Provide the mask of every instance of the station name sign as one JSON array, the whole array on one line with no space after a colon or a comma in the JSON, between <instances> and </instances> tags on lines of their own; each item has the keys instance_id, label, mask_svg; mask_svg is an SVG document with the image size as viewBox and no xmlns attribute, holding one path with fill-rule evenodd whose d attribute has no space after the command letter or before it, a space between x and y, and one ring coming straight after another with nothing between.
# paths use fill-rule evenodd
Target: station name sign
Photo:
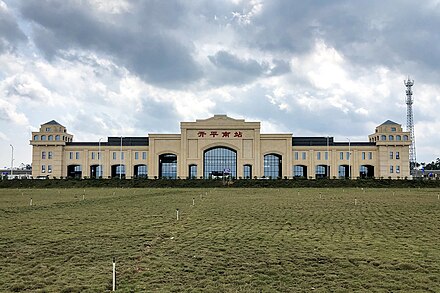
<instances>
[{"instance_id":1,"label":"station name sign","mask_svg":"<svg viewBox=\"0 0 440 293\"><path fill-rule=\"evenodd\" d=\"M244 134L240 131L198 131L197 136L200 138L210 138L208 137L217 138L215 137L222 138L241 138L243 135Z\"/></svg>"}]
</instances>

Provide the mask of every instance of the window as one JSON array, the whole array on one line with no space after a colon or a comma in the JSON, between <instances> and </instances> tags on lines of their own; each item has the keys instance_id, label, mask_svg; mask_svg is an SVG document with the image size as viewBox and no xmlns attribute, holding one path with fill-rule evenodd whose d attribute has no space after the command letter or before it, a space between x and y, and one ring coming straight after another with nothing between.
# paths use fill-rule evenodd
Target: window
<instances>
[{"instance_id":1,"label":"window","mask_svg":"<svg viewBox=\"0 0 440 293\"><path fill-rule=\"evenodd\" d=\"M325 160L326 160L330 159L328 157L328 152L325 152Z\"/></svg>"},{"instance_id":2,"label":"window","mask_svg":"<svg viewBox=\"0 0 440 293\"><path fill-rule=\"evenodd\" d=\"M404 141L408 141L408 135L404 135L403 138Z\"/></svg>"},{"instance_id":3,"label":"window","mask_svg":"<svg viewBox=\"0 0 440 293\"><path fill-rule=\"evenodd\" d=\"M48 167L47 165L48 173L52 173L52 165L48 165Z\"/></svg>"},{"instance_id":4,"label":"window","mask_svg":"<svg viewBox=\"0 0 440 293\"><path fill-rule=\"evenodd\" d=\"M139 153L137 152L135 152L135 160L138 160L139 158Z\"/></svg>"},{"instance_id":5,"label":"window","mask_svg":"<svg viewBox=\"0 0 440 293\"><path fill-rule=\"evenodd\" d=\"M251 179L252 177L252 165L244 165L243 168L243 175L245 179Z\"/></svg>"},{"instance_id":6,"label":"window","mask_svg":"<svg viewBox=\"0 0 440 293\"><path fill-rule=\"evenodd\" d=\"M45 141L46 140L46 136L44 135L43 135L40 137L42 138L40 139Z\"/></svg>"},{"instance_id":7,"label":"window","mask_svg":"<svg viewBox=\"0 0 440 293\"><path fill-rule=\"evenodd\" d=\"M113 160L116 160L116 152L113 152L112 156L113 154Z\"/></svg>"},{"instance_id":8,"label":"window","mask_svg":"<svg viewBox=\"0 0 440 293\"><path fill-rule=\"evenodd\" d=\"M362 160L365 160L366 158L366 153L364 152L362 152Z\"/></svg>"},{"instance_id":9,"label":"window","mask_svg":"<svg viewBox=\"0 0 440 293\"><path fill-rule=\"evenodd\" d=\"M45 165L42 165L41 168L41 172L44 173L45 173L46 170Z\"/></svg>"},{"instance_id":10,"label":"window","mask_svg":"<svg viewBox=\"0 0 440 293\"><path fill-rule=\"evenodd\" d=\"M60 135L56 135L55 138L56 141L59 141L60 139Z\"/></svg>"},{"instance_id":11,"label":"window","mask_svg":"<svg viewBox=\"0 0 440 293\"><path fill-rule=\"evenodd\" d=\"M396 167L396 173L400 173L400 167L398 164Z\"/></svg>"},{"instance_id":12,"label":"window","mask_svg":"<svg viewBox=\"0 0 440 293\"><path fill-rule=\"evenodd\" d=\"M396 132L396 127L391 127L391 131L394 132Z\"/></svg>"},{"instance_id":13,"label":"window","mask_svg":"<svg viewBox=\"0 0 440 293\"><path fill-rule=\"evenodd\" d=\"M346 152L346 159L349 160L350 158L350 152Z\"/></svg>"},{"instance_id":14,"label":"window","mask_svg":"<svg viewBox=\"0 0 440 293\"><path fill-rule=\"evenodd\" d=\"M396 151L395 155L396 159L400 159L400 153ZM396 169L396 171L397 171L397 170Z\"/></svg>"},{"instance_id":15,"label":"window","mask_svg":"<svg viewBox=\"0 0 440 293\"><path fill-rule=\"evenodd\" d=\"M69 152L69 159L72 160L73 158L73 152Z\"/></svg>"},{"instance_id":16,"label":"window","mask_svg":"<svg viewBox=\"0 0 440 293\"><path fill-rule=\"evenodd\" d=\"M281 156L274 154L269 154L264 156L264 175L265 177L278 178L282 176L281 169Z\"/></svg>"},{"instance_id":17,"label":"window","mask_svg":"<svg viewBox=\"0 0 440 293\"><path fill-rule=\"evenodd\" d=\"M194 179L197 178L197 165L193 164L191 165L189 165L189 177L190 179Z\"/></svg>"},{"instance_id":18,"label":"window","mask_svg":"<svg viewBox=\"0 0 440 293\"><path fill-rule=\"evenodd\" d=\"M225 147L215 147L204 152L204 167L203 175L205 178L209 178L226 175L229 175L236 178L237 160L237 155L236 151Z\"/></svg>"},{"instance_id":19,"label":"window","mask_svg":"<svg viewBox=\"0 0 440 293\"><path fill-rule=\"evenodd\" d=\"M48 159L52 159L53 157L53 153L54 152L50 151L48 153Z\"/></svg>"},{"instance_id":20,"label":"window","mask_svg":"<svg viewBox=\"0 0 440 293\"><path fill-rule=\"evenodd\" d=\"M124 160L124 152L121 152L121 160Z\"/></svg>"},{"instance_id":21,"label":"window","mask_svg":"<svg viewBox=\"0 0 440 293\"><path fill-rule=\"evenodd\" d=\"M43 151L41 157L42 159L46 159L46 153L47 152Z\"/></svg>"},{"instance_id":22,"label":"window","mask_svg":"<svg viewBox=\"0 0 440 293\"><path fill-rule=\"evenodd\" d=\"M391 150L389 155L390 159L393 159L393 152Z\"/></svg>"},{"instance_id":23,"label":"window","mask_svg":"<svg viewBox=\"0 0 440 293\"><path fill-rule=\"evenodd\" d=\"M384 140L382 141L386 140L386 135L381 135L381 140Z\"/></svg>"},{"instance_id":24,"label":"window","mask_svg":"<svg viewBox=\"0 0 440 293\"><path fill-rule=\"evenodd\" d=\"M302 160L306 160L306 152L302 152Z\"/></svg>"},{"instance_id":25,"label":"window","mask_svg":"<svg viewBox=\"0 0 440 293\"><path fill-rule=\"evenodd\" d=\"M396 139L397 141L401 141L401 135L396 135Z\"/></svg>"},{"instance_id":26,"label":"window","mask_svg":"<svg viewBox=\"0 0 440 293\"><path fill-rule=\"evenodd\" d=\"M344 159L344 155L343 152L340 152L340 160L343 160Z\"/></svg>"},{"instance_id":27,"label":"window","mask_svg":"<svg viewBox=\"0 0 440 293\"><path fill-rule=\"evenodd\" d=\"M177 156L173 154L164 154L159 156L159 177L162 178L176 179L177 177Z\"/></svg>"},{"instance_id":28,"label":"window","mask_svg":"<svg viewBox=\"0 0 440 293\"><path fill-rule=\"evenodd\" d=\"M322 178L326 177L326 166L322 165L317 165L315 168L315 177L318 178Z\"/></svg>"},{"instance_id":29,"label":"window","mask_svg":"<svg viewBox=\"0 0 440 293\"><path fill-rule=\"evenodd\" d=\"M95 153L93 152L91 152L91 159L94 160L95 158Z\"/></svg>"},{"instance_id":30,"label":"window","mask_svg":"<svg viewBox=\"0 0 440 293\"><path fill-rule=\"evenodd\" d=\"M49 141L52 141L53 139L53 135L49 135L48 138Z\"/></svg>"},{"instance_id":31,"label":"window","mask_svg":"<svg viewBox=\"0 0 440 293\"><path fill-rule=\"evenodd\" d=\"M296 177L307 177L307 173L306 168L308 167L301 165L294 165L293 168L293 176Z\"/></svg>"},{"instance_id":32,"label":"window","mask_svg":"<svg viewBox=\"0 0 440 293\"><path fill-rule=\"evenodd\" d=\"M147 152L142 152L142 159L145 160L147 159Z\"/></svg>"},{"instance_id":33,"label":"window","mask_svg":"<svg viewBox=\"0 0 440 293\"><path fill-rule=\"evenodd\" d=\"M101 153L99 152L97 152L97 159L100 160L101 158Z\"/></svg>"},{"instance_id":34,"label":"window","mask_svg":"<svg viewBox=\"0 0 440 293\"><path fill-rule=\"evenodd\" d=\"M50 132L51 128L50 130L50 127L48 127L44 130L47 132Z\"/></svg>"},{"instance_id":35,"label":"window","mask_svg":"<svg viewBox=\"0 0 440 293\"><path fill-rule=\"evenodd\" d=\"M138 177L142 178L146 178L148 174L148 169L146 165L138 165L136 166L135 167L135 175Z\"/></svg>"},{"instance_id":36,"label":"window","mask_svg":"<svg viewBox=\"0 0 440 293\"><path fill-rule=\"evenodd\" d=\"M370 152L368 154L368 159L371 160L373 159L373 154L374 153Z\"/></svg>"},{"instance_id":37,"label":"window","mask_svg":"<svg viewBox=\"0 0 440 293\"><path fill-rule=\"evenodd\" d=\"M317 160L321 160L321 152L317 152Z\"/></svg>"},{"instance_id":38,"label":"window","mask_svg":"<svg viewBox=\"0 0 440 293\"><path fill-rule=\"evenodd\" d=\"M394 166L390 165L390 173L393 173L393 167Z\"/></svg>"},{"instance_id":39,"label":"window","mask_svg":"<svg viewBox=\"0 0 440 293\"><path fill-rule=\"evenodd\" d=\"M392 141L394 140L394 136L393 135L389 135L389 140Z\"/></svg>"},{"instance_id":40,"label":"window","mask_svg":"<svg viewBox=\"0 0 440 293\"><path fill-rule=\"evenodd\" d=\"M299 160L299 153L298 152L294 152L294 156L295 160Z\"/></svg>"},{"instance_id":41,"label":"window","mask_svg":"<svg viewBox=\"0 0 440 293\"><path fill-rule=\"evenodd\" d=\"M81 153L77 152L75 153L75 157L77 160L80 159L80 154Z\"/></svg>"},{"instance_id":42,"label":"window","mask_svg":"<svg viewBox=\"0 0 440 293\"><path fill-rule=\"evenodd\" d=\"M34 135L34 140L38 140L39 136L38 135Z\"/></svg>"}]
</instances>

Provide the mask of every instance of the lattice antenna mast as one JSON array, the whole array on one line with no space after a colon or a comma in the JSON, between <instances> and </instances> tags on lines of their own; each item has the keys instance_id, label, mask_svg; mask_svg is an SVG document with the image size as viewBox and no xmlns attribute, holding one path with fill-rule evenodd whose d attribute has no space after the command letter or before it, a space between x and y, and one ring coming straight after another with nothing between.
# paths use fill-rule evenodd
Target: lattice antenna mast
<instances>
[{"instance_id":1,"label":"lattice antenna mast","mask_svg":"<svg viewBox=\"0 0 440 293\"><path fill-rule=\"evenodd\" d=\"M407 131L410 132L410 136L411 144L409 150L410 171L413 175L414 170L416 166L416 153L415 142L414 125L413 108L412 110L413 99L412 94L413 96L412 87L414 84L414 80L410 80L408 76L408 79L404 81L404 83L406 87L406 93L407 115Z\"/></svg>"}]
</instances>

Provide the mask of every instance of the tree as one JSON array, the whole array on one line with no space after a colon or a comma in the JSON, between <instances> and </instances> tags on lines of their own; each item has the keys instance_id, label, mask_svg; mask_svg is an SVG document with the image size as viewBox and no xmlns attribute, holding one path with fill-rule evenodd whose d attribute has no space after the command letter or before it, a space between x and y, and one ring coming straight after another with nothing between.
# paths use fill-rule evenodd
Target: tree
<instances>
[{"instance_id":1,"label":"tree","mask_svg":"<svg viewBox=\"0 0 440 293\"><path fill-rule=\"evenodd\" d=\"M440 170L440 158L438 158L434 161L436 162L432 161L432 162L425 165L425 170Z\"/></svg>"}]
</instances>

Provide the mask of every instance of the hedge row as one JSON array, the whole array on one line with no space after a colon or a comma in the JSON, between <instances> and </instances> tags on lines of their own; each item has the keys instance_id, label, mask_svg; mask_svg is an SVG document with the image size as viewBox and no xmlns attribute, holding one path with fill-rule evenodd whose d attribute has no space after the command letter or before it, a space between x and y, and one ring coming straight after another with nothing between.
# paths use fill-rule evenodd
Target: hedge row
<instances>
[{"instance_id":1,"label":"hedge row","mask_svg":"<svg viewBox=\"0 0 440 293\"><path fill-rule=\"evenodd\" d=\"M272 188L297 188L302 187L315 188L346 187L387 188L391 187L398 188L440 188L440 180L401 180L379 179L359 179L355 180L333 179L316 179L312 180L300 179L278 179L274 180L248 179L244 179L232 181L226 181L219 179L206 180L204 179L176 180L166 179L71 179L50 179L42 180L17 179L13 180L0 180L0 188L77 188L100 187L148 188L207 188L218 187L257 188L261 187Z\"/></svg>"}]
</instances>

